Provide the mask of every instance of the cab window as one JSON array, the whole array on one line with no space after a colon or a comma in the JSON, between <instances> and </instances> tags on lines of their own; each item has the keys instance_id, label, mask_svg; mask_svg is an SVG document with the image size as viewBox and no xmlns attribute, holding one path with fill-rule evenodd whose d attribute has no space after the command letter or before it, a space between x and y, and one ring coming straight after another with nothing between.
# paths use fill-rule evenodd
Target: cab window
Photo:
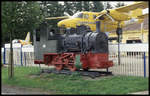
<instances>
[{"instance_id":1,"label":"cab window","mask_svg":"<svg viewBox=\"0 0 150 96\"><path fill-rule=\"evenodd\" d=\"M77 13L72 16L74 18L83 18L83 13Z\"/></svg>"},{"instance_id":2,"label":"cab window","mask_svg":"<svg viewBox=\"0 0 150 96\"><path fill-rule=\"evenodd\" d=\"M52 40L55 39L55 31L56 30L52 29L49 31L48 32L47 37L48 35L48 40Z\"/></svg>"},{"instance_id":3,"label":"cab window","mask_svg":"<svg viewBox=\"0 0 150 96\"><path fill-rule=\"evenodd\" d=\"M137 43L142 43L142 41L140 40L126 40L126 43L130 44Z\"/></svg>"},{"instance_id":4,"label":"cab window","mask_svg":"<svg viewBox=\"0 0 150 96\"><path fill-rule=\"evenodd\" d=\"M88 19L89 17L89 15L88 14L84 14L83 17L84 19Z\"/></svg>"}]
</instances>

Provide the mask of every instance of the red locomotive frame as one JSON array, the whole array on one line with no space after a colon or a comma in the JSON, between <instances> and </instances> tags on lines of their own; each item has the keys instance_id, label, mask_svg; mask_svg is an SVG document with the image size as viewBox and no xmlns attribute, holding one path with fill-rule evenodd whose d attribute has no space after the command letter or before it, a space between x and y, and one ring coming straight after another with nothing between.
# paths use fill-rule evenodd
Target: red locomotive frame
<instances>
[{"instance_id":1,"label":"red locomotive frame","mask_svg":"<svg viewBox=\"0 0 150 96\"><path fill-rule=\"evenodd\" d=\"M52 65L55 66L56 70L61 70L66 67L67 68L71 71L75 71L77 68L75 66L75 58L77 54L75 53L60 53L62 54L58 53L46 53L48 54L44 54L44 60L35 60L34 63L37 64L44 64L50 66ZM82 69L103 69L108 68L113 66L113 61L109 61L108 58L108 54L106 53L93 53L89 52L87 53L83 53L85 54L80 53L80 60L82 63Z\"/></svg>"}]
</instances>

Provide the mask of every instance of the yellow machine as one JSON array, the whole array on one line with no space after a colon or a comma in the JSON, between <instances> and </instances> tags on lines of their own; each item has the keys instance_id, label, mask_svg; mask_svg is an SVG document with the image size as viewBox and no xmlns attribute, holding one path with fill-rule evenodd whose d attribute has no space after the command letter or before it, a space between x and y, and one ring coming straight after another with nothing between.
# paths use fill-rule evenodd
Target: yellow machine
<instances>
[{"instance_id":1,"label":"yellow machine","mask_svg":"<svg viewBox=\"0 0 150 96\"><path fill-rule=\"evenodd\" d=\"M30 32L28 32L26 37L25 40L18 40L19 43L21 43L21 45L27 45L33 43L31 42L30 41Z\"/></svg>"},{"instance_id":2,"label":"yellow machine","mask_svg":"<svg viewBox=\"0 0 150 96\"><path fill-rule=\"evenodd\" d=\"M75 13L73 16L69 16L55 17L46 18L47 20L56 19L65 19L57 23L58 27L67 28L76 28L76 26L81 25L85 25L89 27L92 31L94 31L96 30L96 26L95 22L96 20L100 20L101 22L100 29L101 27L101 32L109 32L113 30L115 30L119 27L120 28L126 27L125 26L134 22L139 22L139 23L143 22L143 18L148 15L148 13L144 13L143 10L143 9L148 8L148 2L135 2L135 3L125 6L114 9L112 9L104 10L100 12L87 12L87 11Z\"/></svg>"}]
</instances>

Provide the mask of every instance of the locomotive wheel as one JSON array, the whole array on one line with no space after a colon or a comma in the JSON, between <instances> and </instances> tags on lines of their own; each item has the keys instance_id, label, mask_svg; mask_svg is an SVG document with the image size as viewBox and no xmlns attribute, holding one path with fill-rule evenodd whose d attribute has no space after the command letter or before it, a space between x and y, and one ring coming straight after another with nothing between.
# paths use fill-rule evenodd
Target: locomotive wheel
<instances>
[{"instance_id":1,"label":"locomotive wheel","mask_svg":"<svg viewBox=\"0 0 150 96\"><path fill-rule=\"evenodd\" d=\"M71 71L75 71L76 69L77 68L73 65L68 65L69 70Z\"/></svg>"},{"instance_id":2,"label":"locomotive wheel","mask_svg":"<svg viewBox=\"0 0 150 96\"><path fill-rule=\"evenodd\" d=\"M56 70L60 71L61 70L63 69L63 65L61 64L57 65L55 65Z\"/></svg>"}]
</instances>

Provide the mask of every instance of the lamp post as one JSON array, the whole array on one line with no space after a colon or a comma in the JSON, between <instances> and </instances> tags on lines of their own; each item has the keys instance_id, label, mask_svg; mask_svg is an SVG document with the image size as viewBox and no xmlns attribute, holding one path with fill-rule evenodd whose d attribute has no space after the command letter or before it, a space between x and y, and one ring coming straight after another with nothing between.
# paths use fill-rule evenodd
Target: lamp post
<instances>
[{"instance_id":1,"label":"lamp post","mask_svg":"<svg viewBox=\"0 0 150 96\"><path fill-rule=\"evenodd\" d=\"M118 27L116 31L116 32L118 36L118 65L120 65L120 44L122 32L122 28Z\"/></svg>"}]
</instances>

